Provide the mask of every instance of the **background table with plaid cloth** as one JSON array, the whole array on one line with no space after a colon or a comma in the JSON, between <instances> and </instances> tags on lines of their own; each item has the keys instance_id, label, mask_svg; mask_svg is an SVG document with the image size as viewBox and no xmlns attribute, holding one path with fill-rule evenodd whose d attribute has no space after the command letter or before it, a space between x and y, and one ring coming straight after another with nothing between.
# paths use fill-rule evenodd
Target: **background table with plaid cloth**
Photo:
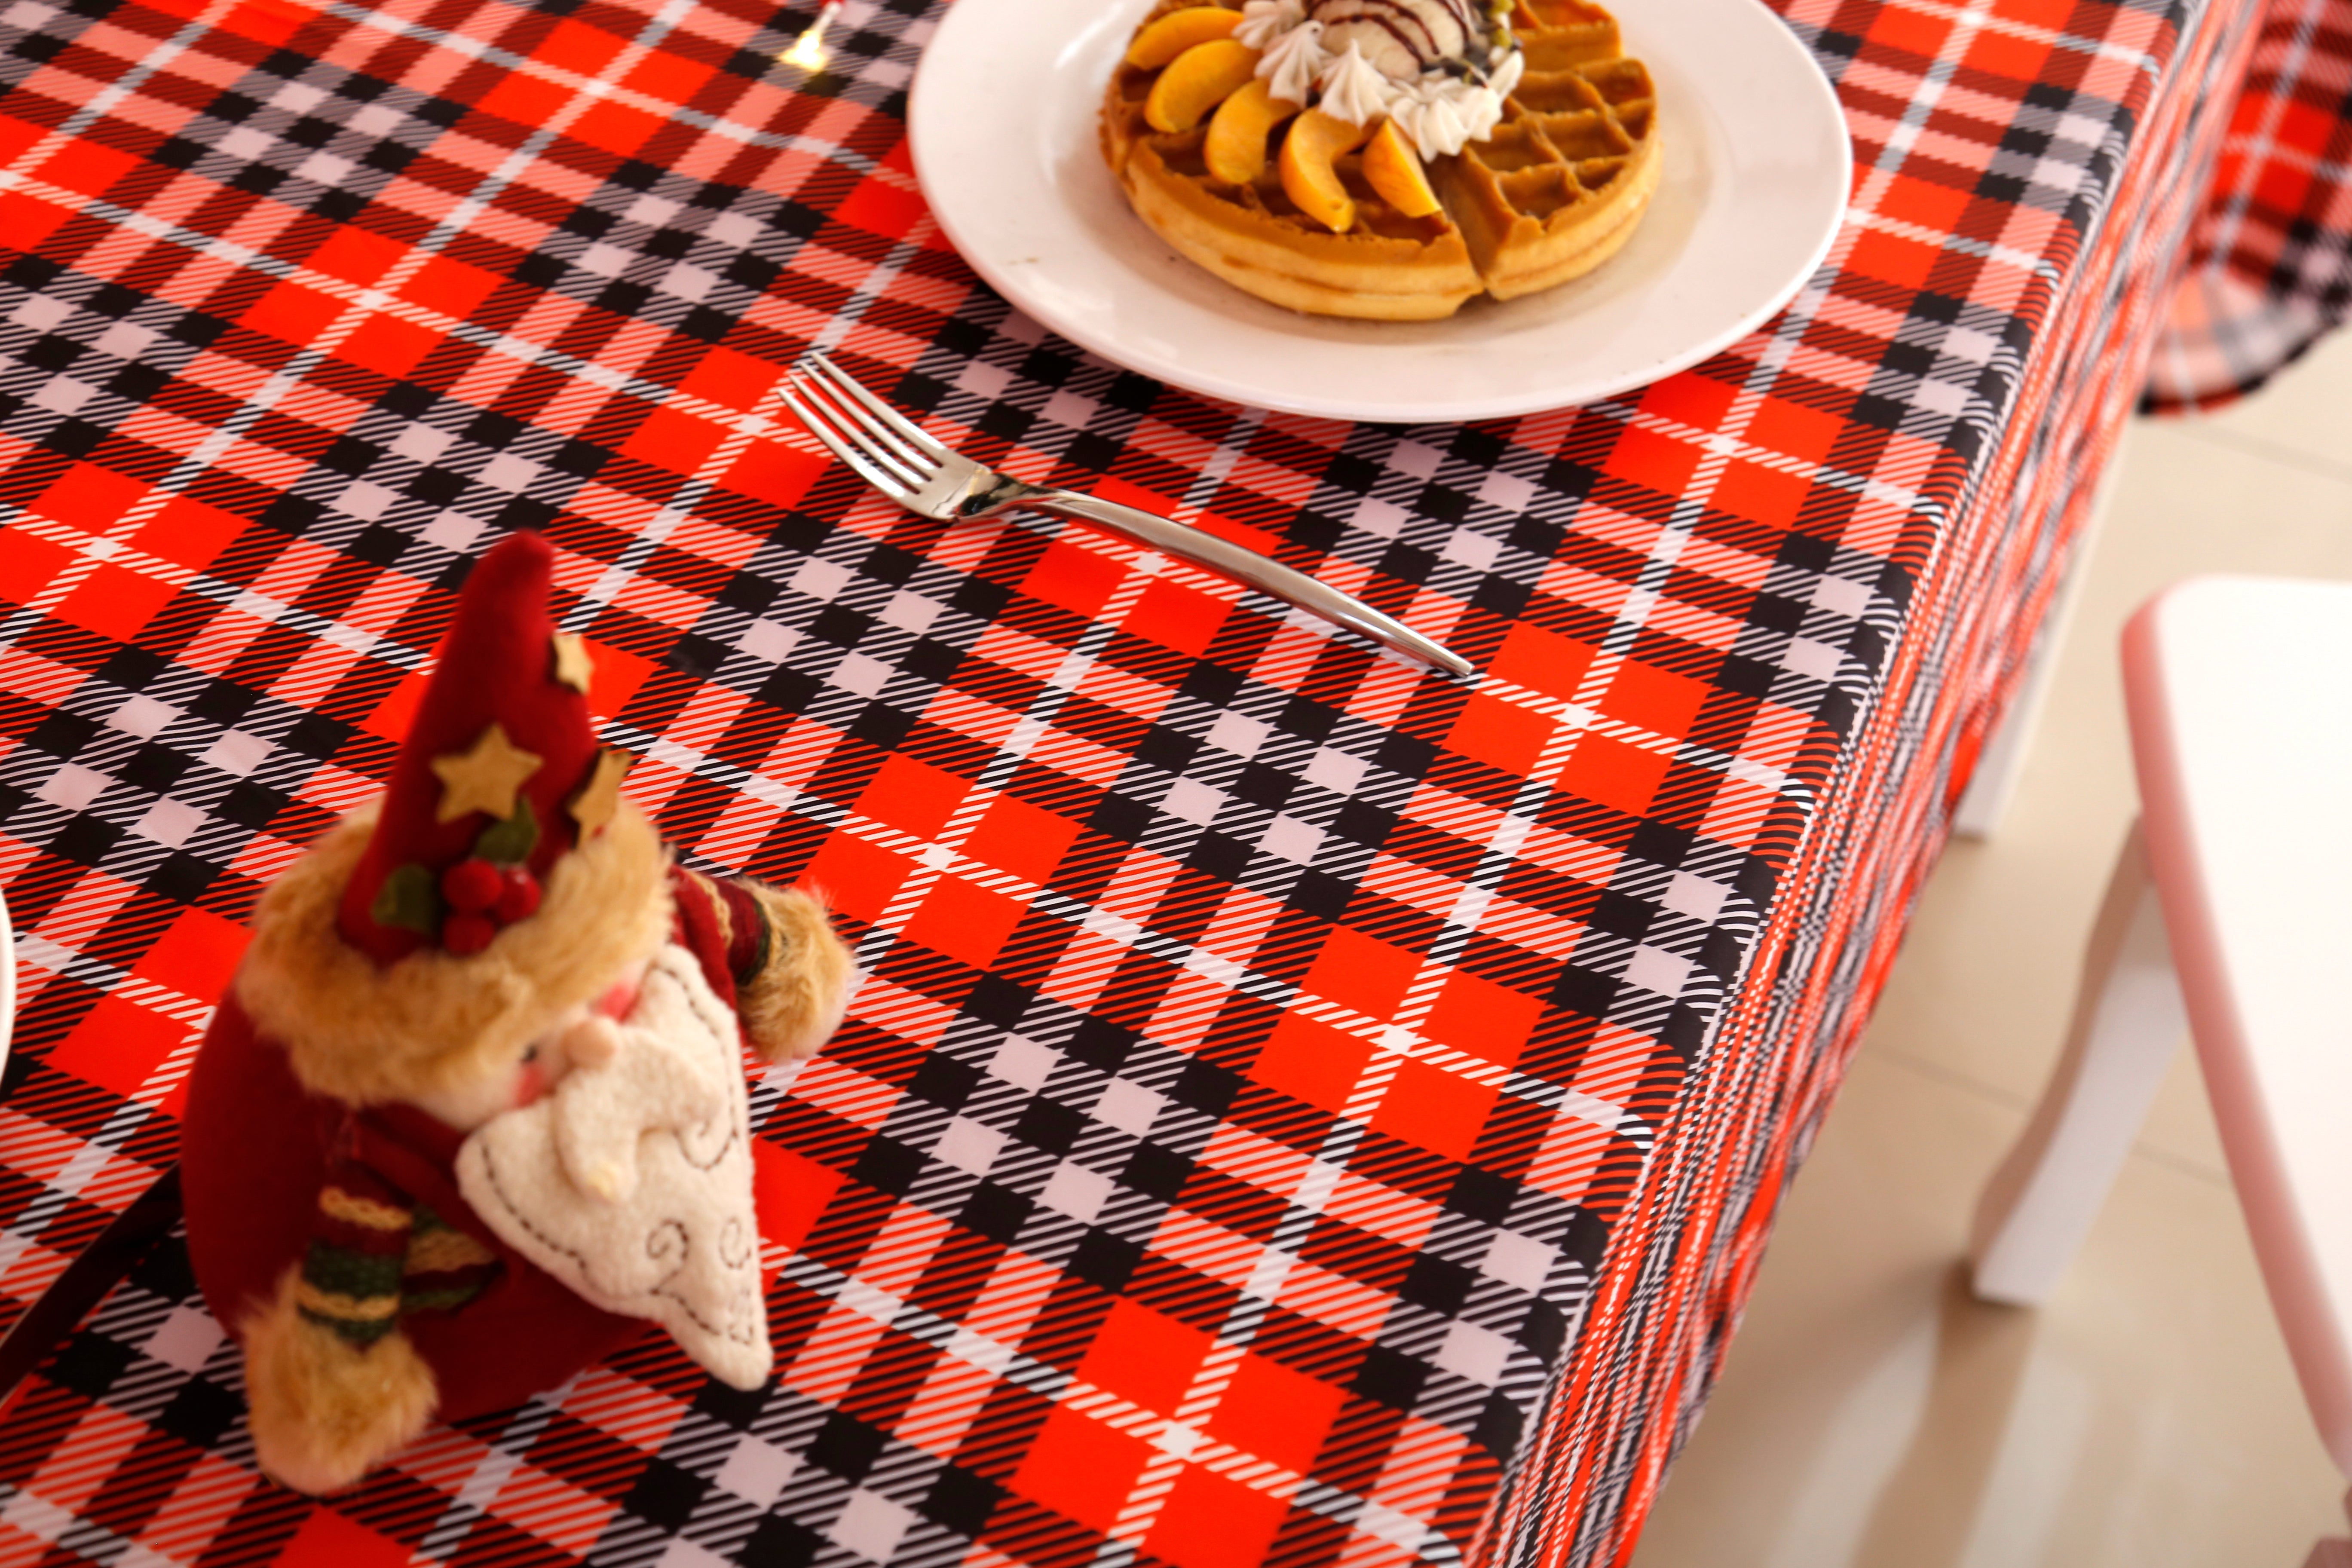
<instances>
[{"instance_id":1,"label":"background table with plaid cloth","mask_svg":"<svg viewBox=\"0 0 2352 1568\"><path fill-rule=\"evenodd\" d=\"M2270 0L2190 247L2190 257L2150 365L2146 404L2157 412L2216 407L2258 387L2352 313L2352 0Z\"/></svg>"},{"instance_id":2,"label":"background table with plaid cloth","mask_svg":"<svg viewBox=\"0 0 2352 1568\"><path fill-rule=\"evenodd\" d=\"M26 1386L0 1431L0 1562L1171 1563L1620 1561L1725 1347L1780 1191L1827 1102L1958 789L2020 669L2134 390L2259 16L2242 0L1790 0L1784 15L1838 85L1858 148L1853 212L1829 260L1780 320L1699 369L1598 406L1459 427L1350 427L1202 403L1071 351L981 289L938 234L908 166L903 96L937 13L928 0L849 0L814 76L777 62L813 18L759 0L6 1L0 33L0 863L21 932L26 1001L0 1102L0 1316L12 1317L171 1160L187 1067L261 886L381 782L471 555L505 528L539 526L559 545L564 623L590 639L608 737L644 756L631 786L691 863L824 885L870 975L828 1056L755 1089L778 1379L740 1395L652 1342L514 1412L435 1433L366 1488L321 1505L257 1477L232 1343L201 1309L178 1241L161 1245ZM1476 660L1466 684L1372 653L1313 620L1078 525L1024 518L947 528L892 510L822 458L774 400L782 370L813 343L990 462L1192 519L1369 598Z\"/></svg>"}]
</instances>

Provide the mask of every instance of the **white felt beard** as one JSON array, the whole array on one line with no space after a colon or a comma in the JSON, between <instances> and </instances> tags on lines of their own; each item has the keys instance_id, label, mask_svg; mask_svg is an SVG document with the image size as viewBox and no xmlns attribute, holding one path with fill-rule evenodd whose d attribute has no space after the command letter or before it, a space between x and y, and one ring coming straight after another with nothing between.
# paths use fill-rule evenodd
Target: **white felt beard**
<instances>
[{"instance_id":1,"label":"white felt beard","mask_svg":"<svg viewBox=\"0 0 2352 1568\"><path fill-rule=\"evenodd\" d=\"M456 1162L460 1191L487 1225L515 1249L601 1310L660 1321L689 1356L719 1380L746 1391L764 1384L773 1363L761 1285L747 1089L737 1019L712 992L692 953L672 944L652 963L609 1062L573 1068L542 1100L496 1117L467 1137Z\"/></svg>"}]
</instances>

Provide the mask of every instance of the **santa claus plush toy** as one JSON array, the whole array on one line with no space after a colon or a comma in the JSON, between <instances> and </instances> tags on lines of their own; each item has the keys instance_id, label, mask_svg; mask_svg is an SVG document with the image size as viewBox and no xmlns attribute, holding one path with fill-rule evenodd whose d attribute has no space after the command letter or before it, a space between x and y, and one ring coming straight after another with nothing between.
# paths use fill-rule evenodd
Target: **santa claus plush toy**
<instances>
[{"instance_id":1,"label":"santa claus plush toy","mask_svg":"<svg viewBox=\"0 0 2352 1568\"><path fill-rule=\"evenodd\" d=\"M773 1061L812 1054L840 1021L856 970L810 894L694 874L674 865L645 816L619 794L627 759L597 744L586 704L589 657L550 616L550 545L521 531L478 563L384 796L331 828L260 900L254 939L195 1064L182 1138L188 1245L210 1310L242 1340L256 1453L267 1472L306 1492L342 1488L415 1437L429 1420L492 1411L547 1390L657 1323L711 1373L740 1388L758 1387L771 1373L741 1045Z\"/></svg>"}]
</instances>

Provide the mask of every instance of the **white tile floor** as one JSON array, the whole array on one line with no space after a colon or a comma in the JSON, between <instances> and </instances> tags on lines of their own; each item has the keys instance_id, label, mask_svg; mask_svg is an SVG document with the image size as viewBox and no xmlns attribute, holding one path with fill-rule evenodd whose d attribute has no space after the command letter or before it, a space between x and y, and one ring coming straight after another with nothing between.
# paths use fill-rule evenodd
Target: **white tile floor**
<instances>
[{"instance_id":1,"label":"white tile floor","mask_svg":"<svg viewBox=\"0 0 2352 1568\"><path fill-rule=\"evenodd\" d=\"M2196 1073L2186 1048L2113 1197L2057 1299L2037 1313L1982 1306L1969 1298L1957 1267L1978 1189L2019 1128L2054 1057L2089 918L2134 805L2115 648L2130 611L2166 583L2209 571L2352 578L2352 333L2343 334L2223 416L2136 425L2015 800L1990 842L1954 844L1926 890L1903 953L1843 1092L1787 1204L1722 1383L1650 1519L1636 1568L2296 1568L2320 1534L2344 1534L2343 1482L2319 1447L2273 1327Z\"/></svg>"}]
</instances>

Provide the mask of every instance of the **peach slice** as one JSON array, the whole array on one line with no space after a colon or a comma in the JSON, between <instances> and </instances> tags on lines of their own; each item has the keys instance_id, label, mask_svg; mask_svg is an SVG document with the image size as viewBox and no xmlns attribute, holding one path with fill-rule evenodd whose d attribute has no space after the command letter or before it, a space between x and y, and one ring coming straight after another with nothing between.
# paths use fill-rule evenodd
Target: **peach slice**
<instances>
[{"instance_id":1,"label":"peach slice","mask_svg":"<svg viewBox=\"0 0 2352 1568\"><path fill-rule=\"evenodd\" d=\"M1285 194L1310 218L1336 233L1344 233L1355 225L1356 208L1332 164L1338 156L1363 143L1371 133L1370 127L1354 125L1318 110L1307 110L1293 123L1279 153L1278 165Z\"/></svg>"},{"instance_id":2,"label":"peach slice","mask_svg":"<svg viewBox=\"0 0 2352 1568\"><path fill-rule=\"evenodd\" d=\"M1161 68L1198 44L1230 37L1243 19L1239 12L1214 5L1199 5L1171 12L1145 26L1131 42L1125 57L1127 65L1148 69Z\"/></svg>"},{"instance_id":3,"label":"peach slice","mask_svg":"<svg viewBox=\"0 0 2352 1568\"><path fill-rule=\"evenodd\" d=\"M1375 191L1407 217L1425 217L1440 210L1440 204L1428 181L1416 150L1406 141L1392 120L1384 121L1367 144L1362 162L1363 175Z\"/></svg>"},{"instance_id":4,"label":"peach slice","mask_svg":"<svg viewBox=\"0 0 2352 1568\"><path fill-rule=\"evenodd\" d=\"M1300 105L1288 100L1275 98L1265 79L1255 78L1222 103L1211 121L1202 153L1210 175L1226 184L1240 185L1254 183L1265 171L1268 141L1276 124L1299 112Z\"/></svg>"},{"instance_id":5,"label":"peach slice","mask_svg":"<svg viewBox=\"0 0 2352 1568\"><path fill-rule=\"evenodd\" d=\"M1145 118L1152 128L1164 133L1192 130L1209 111L1253 79L1259 54L1230 37L1194 45L1174 58L1154 83L1146 100Z\"/></svg>"}]
</instances>

